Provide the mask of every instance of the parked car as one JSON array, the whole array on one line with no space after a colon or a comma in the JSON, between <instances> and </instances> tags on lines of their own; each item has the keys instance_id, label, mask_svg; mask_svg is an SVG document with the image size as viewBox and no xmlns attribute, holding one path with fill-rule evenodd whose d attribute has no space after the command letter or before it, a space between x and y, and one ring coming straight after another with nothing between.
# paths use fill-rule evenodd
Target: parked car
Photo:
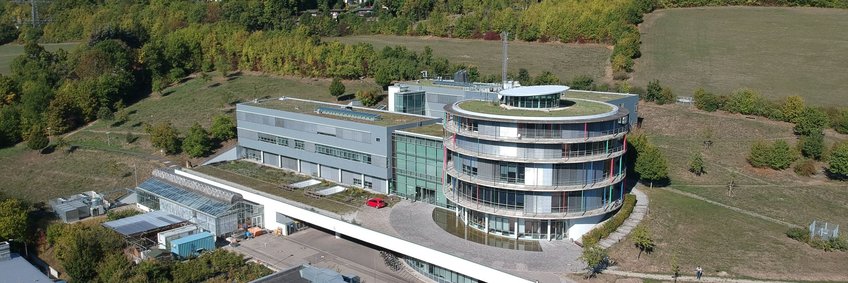
<instances>
[{"instance_id":1,"label":"parked car","mask_svg":"<svg viewBox=\"0 0 848 283\"><path fill-rule=\"evenodd\" d=\"M387 204L383 199L379 198L371 198L366 201L366 205L372 207L379 208L377 209L387 206Z\"/></svg>"}]
</instances>

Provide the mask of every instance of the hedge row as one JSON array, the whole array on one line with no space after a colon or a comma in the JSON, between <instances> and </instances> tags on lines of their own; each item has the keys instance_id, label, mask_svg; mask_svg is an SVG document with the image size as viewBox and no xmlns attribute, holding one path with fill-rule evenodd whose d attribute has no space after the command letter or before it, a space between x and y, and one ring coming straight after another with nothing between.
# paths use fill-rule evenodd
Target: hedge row
<instances>
[{"instance_id":1,"label":"hedge row","mask_svg":"<svg viewBox=\"0 0 848 283\"><path fill-rule=\"evenodd\" d=\"M624 202L619 212L601 226L595 228L582 236L582 242L583 246L591 246L597 244L602 239L615 232L631 214L636 204L636 197L632 194L627 194L624 198Z\"/></svg>"},{"instance_id":2,"label":"hedge row","mask_svg":"<svg viewBox=\"0 0 848 283\"><path fill-rule=\"evenodd\" d=\"M791 238L800 242L806 243L814 248L819 249L826 251L848 251L848 241L843 237L832 238L828 240L824 240L820 238L810 239L810 233L808 229L804 228L792 228L785 233L790 238Z\"/></svg>"}]
</instances>

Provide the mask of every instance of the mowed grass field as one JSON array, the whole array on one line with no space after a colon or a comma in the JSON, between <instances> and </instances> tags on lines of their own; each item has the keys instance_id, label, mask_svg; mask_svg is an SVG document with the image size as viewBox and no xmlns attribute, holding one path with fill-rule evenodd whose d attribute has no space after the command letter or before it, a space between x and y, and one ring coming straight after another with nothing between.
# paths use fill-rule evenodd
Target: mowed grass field
<instances>
[{"instance_id":1,"label":"mowed grass field","mask_svg":"<svg viewBox=\"0 0 848 283\"><path fill-rule=\"evenodd\" d=\"M535 43L515 41L509 41L509 48L508 73L517 74L519 68L526 68L533 77L544 71L550 71L562 80L569 80L578 75L588 75L596 79L604 78L612 51L610 47L598 44ZM362 43L371 43L378 51L387 46L404 46L417 52L423 51L426 46L431 46L434 56L447 58L451 63L463 63L477 66L482 74L494 74L500 77L502 66L502 45L500 40L493 41L428 37L393 36L381 35L365 35L328 38L323 39L327 41L338 41L349 44Z\"/></svg>"},{"instance_id":2,"label":"mowed grass field","mask_svg":"<svg viewBox=\"0 0 848 283\"><path fill-rule=\"evenodd\" d=\"M678 105L657 105L644 103L639 106L640 116L644 117L641 131L648 135L649 140L660 148L667 159L672 182L666 189L644 189L650 196L649 216L644 220L650 229L657 244L656 252L636 260L636 250L631 241L623 241L610 249L612 256L624 270L671 274L670 261L676 255L683 271L690 275L696 265L701 265L710 277L726 271L730 276L782 280L848 281L848 275L842 268L848 264L848 255L841 252L824 252L787 238L784 234L789 227L702 201L676 192L690 193L717 202L804 227L815 219L844 226L848 225L848 196L845 192L848 182L831 181L820 174L810 177L799 177L790 169L778 171L750 167L746 160L751 144L757 140L785 140L792 144L796 144L796 138L792 133L792 124L723 113L709 113ZM706 165L706 174L698 177L688 171L688 163L693 152L702 152ZM829 146L838 141L848 140L848 136L829 132L826 141ZM732 195L728 194L726 185L732 178L738 184ZM713 143L709 148L703 146L704 138L711 131Z\"/></svg>"},{"instance_id":3,"label":"mowed grass field","mask_svg":"<svg viewBox=\"0 0 848 283\"><path fill-rule=\"evenodd\" d=\"M848 10L810 8L732 7L711 7L661 10L647 15L640 27L642 34L641 58L636 60L634 80L636 85L646 85L650 80L657 79L664 85L670 86L678 96L691 96L698 87L724 94L740 88L747 87L758 91L768 98L777 99L792 95L802 95L809 104L823 106L848 106L848 91L844 84L848 79Z\"/></svg>"},{"instance_id":4,"label":"mowed grass field","mask_svg":"<svg viewBox=\"0 0 848 283\"><path fill-rule=\"evenodd\" d=\"M20 55L23 54L24 50L23 45L11 43L11 44L0 45L0 74L8 75L11 72L10 67L14 59ZM49 51L54 51L58 49L63 49L69 52L76 48L80 43L76 42L70 42L66 43L61 43L41 44L45 49Z\"/></svg>"}]
</instances>

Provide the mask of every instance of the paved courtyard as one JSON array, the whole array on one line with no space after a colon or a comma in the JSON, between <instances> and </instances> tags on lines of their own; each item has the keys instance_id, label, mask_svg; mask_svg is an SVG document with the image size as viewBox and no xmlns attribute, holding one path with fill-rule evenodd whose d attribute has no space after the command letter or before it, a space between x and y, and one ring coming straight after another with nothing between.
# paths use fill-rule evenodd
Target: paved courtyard
<instances>
[{"instance_id":1,"label":"paved courtyard","mask_svg":"<svg viewBox=\"0 0 848 283\"><path fill-rule=\"evenodd\" d=\"M401 201L389 209L375 209L368 207L358 210L357 219L364 227L390 235L471 261L514 274L521 277L540 282L570 282L565 273L581 271L584 264L578 259L582 251L580 247L568 240L552 241L543 240L539 241L543 252L514 250L490 246L466 240L445 231L432 220L432 211L437 208L430 204L419 202Z\"/></svg>"},{"instance_id":2,"label":"paved courtyard","mask_svg":"<svg viewBox=\"0 0 848 283\"><path fill-rule=\"evenodd\" d=\"M382 282L386 283L401 282L423 282L408 270L393 271L386 266L378 250L343 238L337 240L335 236L324 231L310 228L285 237L281 237L268 234L240 242L239 247L226 247L267 265L277 271L283 270L304 264L330 269L346 275L356 275L366 282Z\"/></svg>"}]
</instances>

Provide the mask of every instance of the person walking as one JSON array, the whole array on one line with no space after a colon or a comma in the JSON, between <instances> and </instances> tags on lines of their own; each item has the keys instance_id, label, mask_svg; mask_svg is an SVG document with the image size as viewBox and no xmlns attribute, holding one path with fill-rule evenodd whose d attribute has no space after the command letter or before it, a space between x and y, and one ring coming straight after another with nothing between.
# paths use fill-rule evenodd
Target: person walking
<instances>
[{"instance_id":1,"label":"person walking","mask_svg":"<svg viewBox=\"0 0 848 283\"><path fill-rule=\"evenodd\" d=\"M696 279L699 280L700 280L703 273L703 269L699 266L697 266L695 270L696 274Z\"/></svg>"}]
</instances>

